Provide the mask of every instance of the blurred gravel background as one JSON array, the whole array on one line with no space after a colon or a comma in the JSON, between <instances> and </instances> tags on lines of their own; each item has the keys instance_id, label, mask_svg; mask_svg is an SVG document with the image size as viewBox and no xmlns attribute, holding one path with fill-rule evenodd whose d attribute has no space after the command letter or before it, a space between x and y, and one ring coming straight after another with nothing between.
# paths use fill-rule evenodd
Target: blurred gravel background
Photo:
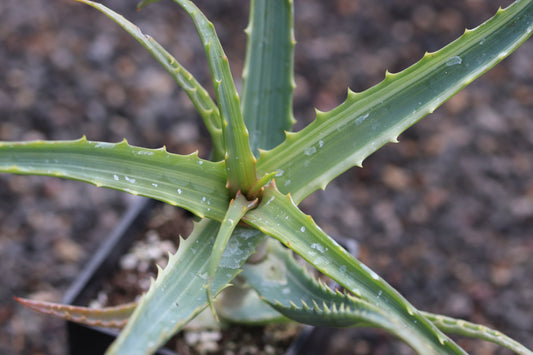
<instances>
[{"instance_id":1,"label":"blurred gravel background","mask_svg":"<svg viewBox=\"0 0 533 355\"><path fill-rule=\"evenodd\" d=\"M303 206L327 233L355 238L361 245L361 259L388 280L419 308L491 325L533 348L533 120L533 44L531 40L508 59L400 137L400 144L387 146L365 161L363 169L354 169L342 175L336 182L304 201ZM198 149L204 157L209 150L206 134L184 93L141 47L111 21L90 8L65 0L3 0L0 4L0 140L75 139L84 134L91 140L118 141L125 137L132 144L156 148L165 144L170 152L188 153ZM57 301L130 202L131 196L74 182L38 177L0 175L0 354L65 354L63 324L25 310L11 299L14 295ZM296 0L296 73L295 112L298 130L314 118L313 107L328 111L344 100L347 86L359 92L382 80L386 69L394 73L419 60L425 51L434 51L493 15L499 6L507 6L511 1L454 0L443 1L386 0ZM135 12L136 1L112 0L105 2L162 43L209 88L206 60L189 18L168 0ZM243 68L247 7L242 1L197 1L215 24L237 77ZM403 345L380 346L381 335L361 329L340 334L329 347L330 354L344 354L341 345L349 342L352 354L410 353ZM484 342L462 342L474 354L506 354Z\"/></svg>"}]
</instances>

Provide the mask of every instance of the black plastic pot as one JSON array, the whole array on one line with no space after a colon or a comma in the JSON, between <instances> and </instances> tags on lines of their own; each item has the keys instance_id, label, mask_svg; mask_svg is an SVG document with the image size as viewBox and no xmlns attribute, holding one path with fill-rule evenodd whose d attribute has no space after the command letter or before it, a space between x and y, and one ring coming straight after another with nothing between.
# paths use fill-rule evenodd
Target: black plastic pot
<instances>
[{"instance_id":1,"label":"black plastic pot","mask_svg":"<svg viewBox=\"0 0 533 355\"><path fill-rule=\"evenodd\" d=\"M124 216L109 236L96 252L66 293L62 301L64 304L79 305L84 306L94 299L101 287L103 280L117 268L120 257L130 248L134 241L138 230L142 229L148 217L150 208L154 206L154 201L144 198L139 198L129 208ZM119 333L108 328L89 327L73 322L67 322L67 338L69 355L94 355L103 354ZM166 349L161 349L156 354L163 355L171 355L175 353Z\"/></svg>"},{"instance_id":2,"label":"black plastic pot","mask_svg":"<svg viewBox=\"0 0 533 355\"><path fill-rule=\"evenodd\" d=\"M150 214L150 210L154 207L157 202L144 198L139 198L128 210L120 222L90 260L82 272L67 291L62 301L66 304L77 305L87 305L97 294L100 289L104 279L117 269L120 256L129 250L140 230L142 230ZM103 354L119 333L106 328L90 327L72 322L67 322L67 335L69 354L74 355L96 355ZM304 327L300 335L287 350L286 355L295 355L302 354L300 350L307 341L313 327ZM177 353L168 349L162 348L155 354L162 355L178 355Z\"/></svg>"}]
</instances>

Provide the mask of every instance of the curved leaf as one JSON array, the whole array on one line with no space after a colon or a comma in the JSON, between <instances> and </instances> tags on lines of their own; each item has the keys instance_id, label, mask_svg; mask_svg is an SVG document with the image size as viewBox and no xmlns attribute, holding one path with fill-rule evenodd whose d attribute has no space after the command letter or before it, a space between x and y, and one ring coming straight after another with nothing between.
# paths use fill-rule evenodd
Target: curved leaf
<instances>
[{"instance_id":1,"label":"curved leaf","mask_svg":"<svg viewBox=\"0 0 533 355\"><path fill-rule=\"evenodd\" d=\"M157 278L152 284L148 292L143 296L125 328L116 340L108 350L106 354L125 354L129 355L153 353L208 305L206 289L209 279L208 274L209 260L220 224L216 221L204 219L199 223L195 224L193 232L186 240L180 240L180 245L176 255L171 255L165 270L159 269ZM242 265L255 250L256 245L263 239L261 232L247 228L238 227L234 232L221 259L212 284L213 294L218 294L239 272Z\"/></svg>"},{"instance_id":2,"label":"curved leaf","mask_svg":"<svg viewBox=\"0 0 533 355\"><path fill-rule=\"evenodd\" d=\"M226 152L225 156L229 190L234 194L239 190L246 195L256 180L256 160L252 153L249 142L249 135L242 116L239 99L231 73L228 60L218 39L213 25L190 0L175 0L190 16L194 22L203 44L207 57L211 72L219 109L223 120L223 130Z\"/></svg>"},{"instance_id":3,"label":"curved leaf","mask_svg":"<svg viewBox=\"0 0 533 355\"><path fill-rule=\"evenodd\" d=\"M230 238L241 219L247 211L257 205L258 200L248 201L239 191L236 197L232 199L227 210L216 237L211 254L209 258L208 273L209 280L206 289L208 302L214 317L217 318L212 296L212 284L222 256L227 247Z\"/></svg>"},{"instance_id":4,"label":"curved leaf","mask_svg":"<svg viewBox=\"0 0 533 355\"><path fill-rule=\"evenodd\" d=\"M67 141L0 142L0 172L53 176L81 181L155 199L184 208L201 217L205 216L219 220L223 218L230 199L229 192L225 187L225 174L223 162L215 163L200 159L196 153L185 156L168 153L164 147L160 149L148 149L131 146L125 140L119 143L109 143L89 141L84 137L78 140Z\"/></svg>"},{"instance_id":5,"label":"curved leaf","mask_svg":"<svg viewBox=\"0 0 533 355\"><path fill-rule=\"evenodd\" d=\"M290 320L285 317L264 301L259 297L255 290L250 287L243 278L239 275L234 280L232 287L229 287L222 291L217 298L215 306L218 314L223 321L234 323L249 325L266 325L276 323L289 322ZM246 270L247 263L244 267Z\"/></svg>"},{"instance_id":6,"label":"curved leaf","mask_svg":"<svg viewBox=\"0 0 533 355\"><path fill-rule=\"evenodd\" d=\"M420 119L433 111L440 105L464 87L511 53L533 33L533 0L521 0L504 10L499 10L494 17L473 30L468 30L458 39L435 53L428 53L416 64L397 74L387 73L384 81L361 93L349 92L345 102L330 112L318 112L316 120L298 133L288 133L285 141L273 150L261 153L257 164L258 174L278 170L277 183L281 192L290 194L297 204L311 193L326 186L332 179L353 166L360 166L365 158L388 142L396 142L398 135Z\"/></svg>"},{"instance_id":7,"label":"curved leaf","mask_svg":"<svg viewBox=\"0 0 533 355\"><path fill-rule=\"evenodd\" d=\"M317 281L311 276L306 271L292 256L289 249L285 249L277 242L271 240L269 244L269 251L266 258L259 264L246 264L242 274L263 299L281 313L289 318L300 322L317 326L339 327L354 326L379 326L384 329L402 329L386 318L386 314L379 308L361 299L339 292L334 292L327 286Z\"/></svg>"},{"instance_id":8,"label":"curved leaf","mask_svg":"<svg viewBox=\"0 0 533 355\"><path fill-rule=\"evenodd\" d=\"M320 326L338 327L349 326L376 326L394 333L401 328L388 320L383 310L361 300L339 292L335 292L312 277L306 271L292 256L289 249L285 249L278 243L270 240L268 257L259 264L246 264L242 276L246 277L247 282L252 285L262 298L280 312L291 319L304 323ZM448 334L455 334L475 338L492 342L520 354L533 354L532 352L519 343L500 332L481 325L445 316L420 311L420 314L430 321L442 331Z\"/></svg>"},{"instance_id":9,"label":"curved leaf","mask_svg":"<svg viewBox=\"0 0 533 355\"><path fill-rule=\"evenodd\" d=\"M384 310L390 321L400 324L394 332L421 354L438 353L463 354L465 352L420 314L417 309L413 306L383 279L365 265L353 257L320 229L311 218L300 211L289 196L283 195L272 186L268 186L265 190L263 198L259 206L247 213L243 220L264 233L272 236L297 253L304 259L320 271L333 279L356 296Z\"/></svg>"},{"instance_id":10,"label":"curved leaf","mask_svg":"<svg viewBox=\"0 0 533 355\"><path fill-rule=\"evenodd\" d=\"M502 333L482 325L450 317L435 314L427 312L421 312L425 317L436 325L441 331L451 334L455 334L475 338L492 342L508 349L518 354L527 355L533 355L533 352L526 348L521 344Z\"/></svg>"},{"instance_id":11,"label":"curved leaf","mask_svg":"<svg viewBox=\"0 0 533 355\"><path fill-rule=\"evenodd\" d=\"M121 15L108 8L102 4L96 2L85 0L74 0L88 5L100 11L113 20L147 49L169 74L173 77L180 87L184 90L203 119L207 129L210 134L213 145L213 160L216 161L223 159L224 153L222 130L222 125L218 109L216 105L209 96L208 92L204 89L200 83L169 53L156 41L150 36L143 33L140 28L126 19Z\"/></svg>"}]
</instances>

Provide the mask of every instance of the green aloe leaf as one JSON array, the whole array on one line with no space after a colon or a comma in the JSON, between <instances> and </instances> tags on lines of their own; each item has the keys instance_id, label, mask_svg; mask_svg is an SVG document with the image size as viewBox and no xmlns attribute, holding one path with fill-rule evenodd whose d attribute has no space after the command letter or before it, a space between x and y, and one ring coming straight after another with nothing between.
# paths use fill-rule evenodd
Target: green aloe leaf
<instances>
[{"instance_id":1,"label":"green aloe leaf","mask_svg":"<svg viewBox=\"0 0 533 355\"><path fill-rule=\"evenodd\" d=\"M400 324L400 328L409 334L402 334L402 338L420 354L439 353L462 354L465 352L426 319L402 296L384 280L372 270L349 254L315 224L311 217L301 212L289 196L283 195L272 186L267 186L260 205L247 213L243 220L263 232L277 239L323 273L336 281L354 295L384 310L388 315L390 321Z\"/></svg>"},{"instance_id":2,"label":"green aloe leaf","mask_svg":"<svg viewBox=\"0 0 533 355\"><path fill-rule=\"evenodd\" d=\"M217 318L212 296L212 284L221 259L231 236L241 219L247 211L257 205L258 200L248 201L245 196L238 192L236 197L232 199L227 210L218 232L209 260L208 271L209 281L207 285L207 298L214 317Z\"/></svg>"},{"instance_id":3,"label":"green aloe leaf","mask_svg":"<svg viewBox=\"0 0 533 355\"><path fill-rule=\"evenodd\" d=\"M159 269L157 278L152 284L149 290L142 298L123 331L108 350L106 354L123 354L131 355L153 353L208 305L206 290L209 280L208 274L209 260L220 224L212 220L205 219L195 225L193 232L186 240L181 239L179 248L176 254L170 256L169 262L164 270ZM212 284L213 295L215 295L228 286L230 281L238 274L242 265L255 250L256 245L262 240L262 234L258 231L242 227L238 227L234 232L221 259Z\"/></svg>"},{"instance_id":4,"label":"green aloe leaf","mask_svg":"<svg viewBox=\"0 0 533 355\"><path fill-rule=\"evenodd\" d=\"M250 143L255 154L258 155L258 149L271 149L282 142L285 136L285 131L289 131L294 123L292 111L292 95L294 87L293 69L294 55L293 0L276 1L264 0L251 0L250 5L250 22L245 32L248 37L247 50L243 75L242 107L243 117L250 134Z\"/></svg>"},{"instance_id":5,"label":"green aloe leaf","mask_svg":"<svg viewBox=\"0 0 533 355\"><path fill-rule=\"evenodd\" d=\"M188 71L169 53L156 41L150 36L143 33L140 28L126 19L121 15L108 8L102 4L96 2L85 0L74 0L89 5L105 14L119 25L134 38L147 49L169 74L173 77L180 87L184 90L203 119L207 129L210 134L213 145L213 160L216 161L223 159L224 155L224 150L222 132L222 124L217 106L210 97L208 93L189 71Z\"/></svg>"},{"instance_id":6,"label":"green aloe leaf","mask_svg":"<svg viewBox=\"0 0 533 355\"><path fill-rule=\"evenodd\" d=\"M448 333L480 339L495 343L512 351L518 354L527 355L533 355L533 352L526 348L521 344L502 333L482 325L450 317L434 314L427 312L421 312L424 316L424 317L432 322L442 331Z\"/></svg>"},{"instance_id":7,"label":"green aloe leaf","mask_svg":"<svg viewBox=\"0 0 533 355\"><path fill-rule=\"evenodd\" d=\"M333 291L327 286L314 279L292 256L290 249L285 249L278 242L270 241L267 256L261 263L253 264L246 264L242 274L250 285L258 292L262 299L281 313L290 318L300 322L317 326L341 327L352 326L379 326L385 329L401 329L389 320L383 310L367 302L344 293Z\"/></svg>"},{"instance_id":8,"label":"green aloe leaf","mask_svg":"<svg viewBox=\"0 0 533 355\"><path fill-rule=\"evenodd\" d=\"M335 292L308 274L302 265L293 258L289 249L283 248L279 243L270 241L267 258L258 264L246 264L242 274L246 279L260 295L262 299L284 315L300 322L320 326L338 327L353 326L376 326L401 336L402 327L395 326L386 316L383 310L357 298L352 297L339 291ZM500 332L481 325L453 318L420 311L423 316L447 334L455 334L475 338L492 342L520 354L533 354L532 352L519 343Z\"/></svg>"},{"instance_id":9,"label":"green aloe leaf","mask_svg":"<svg viewBox=\"0 0 533 355\"><path fill-rule=\"evenodd\" d=\"M215 31L214 26L192 2L187 0L174 0L188 13L193 20L200 37L206 53L211 72L219 109L223 120L223 130L226 152L225 156L228 179L228 186L234 195L239 190L246 195L257 179L255 166L256 162L251 150L249 140L249 135L242 116L239 98L231 73L227 57L223 50ZM139 6L143 6L154 1L145 1Z\"/></svg>"},{"instance_id":10,"label":"green aloe leaf","mask_svg":"<svg viewBox=\"0 0 533 355\"><path fill-rule=\"evenodd\" d=\"M215 307L220 318L224 321L234 323L249 325L266 325L274 323L284 323L290 321L259 297L256 291L249 286L246 280L239 275L234 279L232 287L225 288L217 298ZM244 269L248 264L245 264Z\"/></svg>"},{"instance_id":11,"label":"green aloe leaf","mask_svg":"<svg viewBox=\"0 0 533 355\"><path fill-rule=\"evenodd\" d=\"M289 193L297 204L316 189L323 188L334 178L351 167L360 166L365 158L388 142L396 142L398 135L423 117L432 112L440 105L464 87L511 53L533 33L533 0L521 0L504 10L499 10L494 17L473 30L468 30L458 39L435 53L428 53L416 64L397 74L387 73L383 82L361 93L349 92L345 102L329 112L318 112L316 120L298 133L288 133L285 141L273 150L262 153L258 160L257 167L259 176L268 171L280 170L276 180L281 193Z\"/></svg>"},{"instance_id":12,"label":"green aloe leaf","mask_svg":"<svg viewBox=\"0 0 533 355\"><path fill-rule=\"evenodd\" d=\"M140 148L129 145L126 140L116 144L90 141L84 137L78 140L67 141L0 142L0 172L52 176L82 181L101 187L105 187L152 198L174 205L182 207L201 217L206 217L222 220L230 198L229 192L225 187L225 171L223 162L216 163L200 159L196 153L185 156L168 153L165 148L157 149Z\"/></svg>"}]
</instances>

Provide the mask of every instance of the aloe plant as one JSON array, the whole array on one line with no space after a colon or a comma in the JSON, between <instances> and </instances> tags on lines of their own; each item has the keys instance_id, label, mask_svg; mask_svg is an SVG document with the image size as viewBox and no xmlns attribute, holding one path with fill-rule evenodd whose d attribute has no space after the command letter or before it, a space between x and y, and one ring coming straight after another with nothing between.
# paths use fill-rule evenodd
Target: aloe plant
<instances>
[{"instance_id":1,"label":"aloe plant","mask_svg":"<svg viewBox=\"0 0 533 355\"><path fill-rule=\"evenodd\" d=\"M91 6L108 16L145 47L185 91L203 119L211 138L213 149L210 160L200 159L197 153L183 156L167 152L165 148L149 149L131 146L125 141L114 143L88 141L85 137L70 141L0 142L0 172L56 176L85 182L159 200L188 210L199 217L190 236L180 240L179 250L170 259L138 303L98 310L19 299L23 303L37 310L88 324L125 327L108 350L109 354L151 354L206 308L217 318L229 322L260 323L293 320L307 324L346 327L368 326L386 329L422 354L442 353L459 354L466 352L445 334L458 334L492 341L519 353L532 354L524 346L496 331L480 325L418 310L376 273L341 247L298 207L302 200L348 169L361 165L363 160L386 143L395 142L401 133L503 59L524 42L533 33L533 0L517 1L475 29L466 31L460 38L438 51L426 54L419 62L396 74L387 72L384 81L360 93L350 91L342 104L327 112L317 112L316 120L300 131L291 132L294 121L292 113L294 36L292 0L251 0L242 93L237 92L227 59L212 24L190 0L174 0L192 18L205 50L211 74L215 98L169 53L157 42L119 14L101 4L85 0L75 0ZM294 252L343 287L342 291L332 290L309 274L294 260ZM143 7L158 0L145 0L138 7ZM238 301L227 303L228 293ZM246 261L257 252L252 263Z\"/></svg>"}]
</instances>

